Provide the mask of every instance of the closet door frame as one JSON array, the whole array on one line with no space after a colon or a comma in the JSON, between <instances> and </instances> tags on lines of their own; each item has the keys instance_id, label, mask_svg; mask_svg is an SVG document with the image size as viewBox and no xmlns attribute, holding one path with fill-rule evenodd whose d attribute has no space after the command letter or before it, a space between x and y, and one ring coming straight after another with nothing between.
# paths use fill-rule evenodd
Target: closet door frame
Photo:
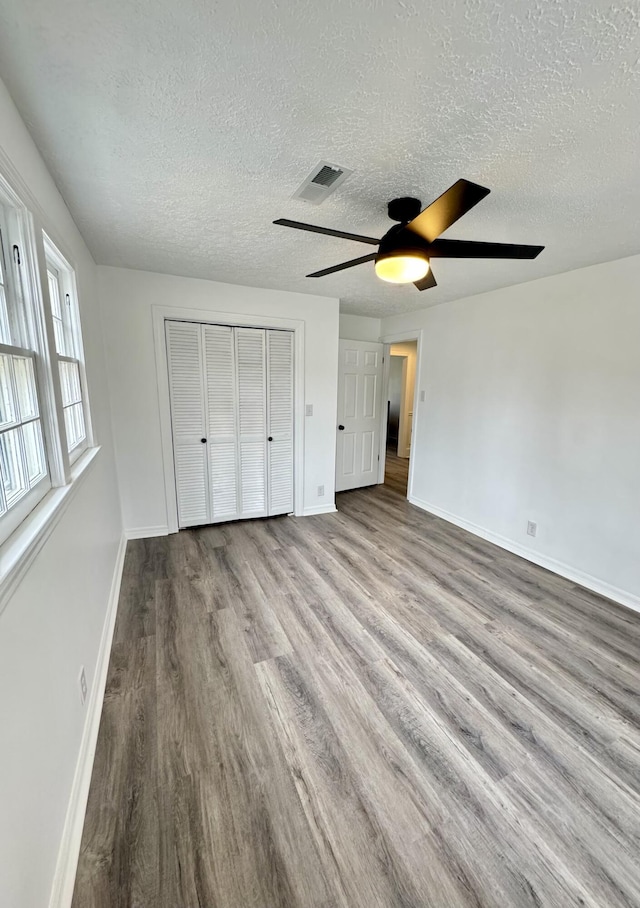
<instances>
[{"instance_id":1,"label":"closet door frame","mask_svg":"<svg viewBox=\"0 0 640 908\"><path fill-rule=\"evenodd\" d=\"M305 414L304 379L304 324L302 320L273 317L259 317L254 315L187 308L176 306L169 307L152 305L152 313L163 462L168 534L178 532L178 518L169 389L168 364L165 330L165 321L170 320L236 327L245 327L292 331L294 336L294 512L295 516L302 516L304 511L304 427Z\"/></svg>"}]
</instances>

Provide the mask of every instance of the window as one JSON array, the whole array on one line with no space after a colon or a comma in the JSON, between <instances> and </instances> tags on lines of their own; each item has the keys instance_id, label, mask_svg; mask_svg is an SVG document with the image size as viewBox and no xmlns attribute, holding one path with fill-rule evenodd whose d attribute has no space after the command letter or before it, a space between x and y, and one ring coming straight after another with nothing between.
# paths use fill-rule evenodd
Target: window
<instances>
[{"instance_id":1,"label":"window","mask_svg":"<svg viewBox=\"0 0 640 908\"><path fill-rule=\"evenodd\" d=\"M30 308L23 270L24 233L19 212L5 201L0 193L0 541L4 540L44 496L51 485L44 441L36 334L33 313Z\"/></svg>"},{"instance_id":2,"label":"window","mask_svg":"<svg viewBox=\"0 0 640 908\"><path fill-rule=\"evenodd\" d=\"M57 352L64 355L67 351L68 344L66 335L67 335L61 298L60 279L59 273L57 268L51 264L47 263L48 283L54 329L55 341Z\"/></svg>"},{"instance_id":3,"label":"window","mask_svg":"<svg viewBox=\"0 0 640 908\"><path fill-rule=\"evenodd\" d=\"M46 234L42 234L43 244L38 247L33 217L7 181L0 174L0 545L11 535L52 488L68 485L71 477L70 466L88 446L91 436L83 352L74 269ZM45 274L47 282L41 287L40 276Z\"/></svg>"},{"instance_id":4,"label":"window","mask_svg":"<svg viewBox=\"0 0 640 908\"><path fill-rule=\"evenodd\" d=\"M0 354L0 471L2 478L2 499L0 506L3 512L9 507L25 492L46 475L47 471L34 368L34 355L28 351L17 353L10 347L2 347Z\"/></svg>"},{"instance_id":5,"label":"window","mask_svg":"<svg viewBox=\"0 0 640 908\"><path fill-rule=\"evenodd\" d=\"M44 239L47 269L48 286L60 383L63 417L67 450L70 462L74 461L87 446L87 432L85 406L86 399L83 353L73 269L45 234Z\"/></svg>"}]
</instances>

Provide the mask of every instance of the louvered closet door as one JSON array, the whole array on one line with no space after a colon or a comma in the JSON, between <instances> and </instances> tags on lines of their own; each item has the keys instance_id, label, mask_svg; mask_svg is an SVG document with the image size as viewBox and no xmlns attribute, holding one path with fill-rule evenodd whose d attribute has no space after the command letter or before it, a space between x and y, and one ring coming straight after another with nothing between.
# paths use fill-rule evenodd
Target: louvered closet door
<instances>
[{"instance_id":1,"label":"louvered closet door","mask_svg":"<svg viewBox=\"0 0 640 908\"><path fill-rule=\"evenodd\" d=\"M261 329L235 327L237 380L240 506L240 517L258 517L267 515L266 388L266 378L265 331Z\"/></svg>"},{"instance_id":2,"label":"louvered closet door","mask_svg":"<svg viewBox=\"0 0 640 908\"><path fill-rule=\"evenodd\" d=\"M205 436L206 424L203 379L203 363L200 324L168 321L165 324L167 347L176 489L178 508L178 523L180 527L185 527L208 523L210 519L208 479L206 457L207 445L201 442Z\"/></svg>"},{"instance_id":3,"label":"louvered closet door","mask_svg":"<svg viewBox=\"0 0 640 908\"><path fill-rule=\"evenodd\" d=\"M234 329L227 326L203 325L206 380L208 459L211 522L236 519L240 516L238 470L236 375Z\"/></svg>"},{"instance_id":4,"label":"louvered closet door","mask_svg":"<svg viewBox=\"0 0 640 908\"><path fill-rule=\"evenodd\" d=\"M267 330L266 334L267 348L267 424L268 436L272 439L267 446L268 468L268 512L270 516L293 512L293 333L286 331Z\"/></svg>"}]
</instances>

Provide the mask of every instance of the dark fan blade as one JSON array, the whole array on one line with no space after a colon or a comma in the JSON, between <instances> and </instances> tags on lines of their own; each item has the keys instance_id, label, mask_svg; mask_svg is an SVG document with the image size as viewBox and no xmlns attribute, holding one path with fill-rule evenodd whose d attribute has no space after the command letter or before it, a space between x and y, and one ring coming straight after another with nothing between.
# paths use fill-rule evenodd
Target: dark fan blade
<instances>
[{"instance_id":1,"label":"dark fan blade","mask_svg":"<svg viewBox=\"0 0 640 908\"><path fill-rule=\"evenodd\" d=\"M433 288L438 285L433 274L431 266L426 276L422 279L418 281L414 282L414 285L421 291Z\"/></svg>"},{"instance_id":2,"label":"dark fan blade","mask_svg":"<svg viewBox=\"0 0 640 908\"><path fill-rule=\"evenodd\" d=\"M348 261L332 267L327 268L317 272L307 275L307 277L314 278L321 277L336 272L364 263L375 260L377 254L373 253L365 256Z\"/></svg>"},{"instance_id":3,"label":"dark fan blade","mask_svg":"<svg viewBox=\"0 0 640 908\"><path fill-rule=\"evenodd\" d=\"M437 239L429 246L428 253L429 257L468 258L532 259L536 258L539 253L543 250L544 246L510 244L442 239Z\"/></svg>"},{"instance_id":4,"label":"dark fan blade","mask_svg":"<svg viewBox=\"0 0 640 908\"><path fill-rule=\"evenodd\" d=\"M313 225L286 219L278 219L273 222L276 225L280 225L302 230L313 232L373 245L378 245L381 240L370 237Z\"/></svg>"},{"instance_id":5,"label":"dark fan blade","mask_svg":"<svg viewBox=\"0 0 640 908\"><path fill-rule=\"evenodd\" d=\"M461 178L410 222L406 225L406 229L410 230L431 243L442 233L463 215L489 194L490 190L479 185Z\"/></svg>"}]
</instances>

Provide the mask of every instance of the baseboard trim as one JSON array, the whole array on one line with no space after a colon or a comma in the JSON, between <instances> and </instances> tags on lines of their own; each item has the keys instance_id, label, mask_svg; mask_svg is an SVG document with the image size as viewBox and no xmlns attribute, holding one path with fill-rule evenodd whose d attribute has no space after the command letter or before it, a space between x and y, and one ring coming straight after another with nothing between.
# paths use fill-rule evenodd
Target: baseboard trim
<instances>
[{"instance_id":1,"label":"baseboard trim","mask_svg":"<svg viewBox=\"0 0 640 908\"><path fill-rule=\"evenodd\" d=\"M550 571L587 589L640 613L640 597L630 592L623 590L567 564L537 552L510 539L495 533L412 495L409 499L410 503L506 550Z\"/></svg>"},{"instance_id":2,"label":"baseboard trim","mask_svg":"<svg viewBox=\"0 0 640 908\"><path fill-rule=\"evenodd\" d=\"M94 675L91 687L84 727L65 820L49 904L49 908L70 908L72 899L86 809L100 722L123 570L127 539L124 532L120 539Z\"/></svg>"},{"instance_id":3,"label":"baseboard trim","mask_svg":"<svg viewBox=\"0 0 640 908\"><path fill-rule=\"evenodd\" d=\"M319 505L305 508L302 516L311 516L328 513L333 513L337 512L337 508L336 508L334 503L326 505Z\"/></svg>"},{"instance_id":4,"label":"baseboard trim","mask_svg":"<svg viewBox=\"0 0 640 908\"><path fill-rule=\"evenodd\" d=\"M169 535L169 530L167 525L159 525L158 526L140 527L132 528L124 530L126 540L133 539L148 538Z\"/></svg>"}]
</instances>

